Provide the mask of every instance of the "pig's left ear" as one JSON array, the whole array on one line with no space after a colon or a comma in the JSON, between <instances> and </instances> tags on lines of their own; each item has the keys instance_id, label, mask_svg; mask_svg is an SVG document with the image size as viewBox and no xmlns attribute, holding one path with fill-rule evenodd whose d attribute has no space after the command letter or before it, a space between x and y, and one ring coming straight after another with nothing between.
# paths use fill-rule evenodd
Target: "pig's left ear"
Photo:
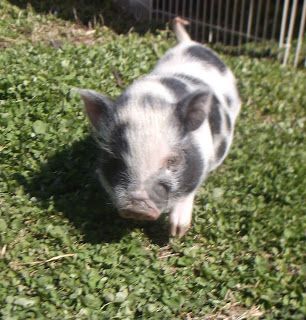
<instances>
[{"instance_id":1,"label":"pig's left ear","mask_svg":"<svg viewBox=\"0 0 306 320\"><path fill-rule=\"evenodd\" d=\"M178 104L177 109L178 114L181 122L185 128L187 132L193 131L199 128L202 124L205 119L207 114L210 107L212 95L210 91L200 91L200 90L186 97Z\"/></svg>"},{"instance_id":2,"label":"pig's left ear","mask_svg":"<svg viewBox=\"0 0 306 320\"><path fill-rule=\"evenodd\" d=\"M112 101L107 97L100 94L92 90L81 89L77 89L82 98L85 104L85 109L89 119L91 123L96 130L99 130L100 124L101 126L101 121L105 121L106 119L104 118L108 118L111 113L110 111L113 106L113 101Z\"/></svg>"}]
</instances>

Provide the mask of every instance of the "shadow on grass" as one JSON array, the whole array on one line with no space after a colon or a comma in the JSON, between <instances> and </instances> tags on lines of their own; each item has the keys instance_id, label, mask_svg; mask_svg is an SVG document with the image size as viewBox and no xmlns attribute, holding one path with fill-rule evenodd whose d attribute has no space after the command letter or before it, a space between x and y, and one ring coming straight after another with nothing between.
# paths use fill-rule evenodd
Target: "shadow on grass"
<instances>
[{"instance_id":1,"label":"shadow on grass","mask_svg":"<svg viewBox=\"0 0 306 320\"><path fill-rule=\"evenodd\" d=\"M21 0L8 0L14 5L18 6L19 8L24 9L29 5L38 13L45 14L51 13L64 20L70 20L86 26L90 24L92 25L97 22L110 28L119 34L128 32L131 28L135 31L141 34L145 33L151 27L146 23L135 21L135 19L119 7L118 3L116 6L116 1L110 0L94 0L90 1L82 0L47 0L43 1L37 0L29 0L25 1ZM122 0L121 3L125 3Z\"/></svg>"},{"instance_id":2,"label":"shadow on grass","mask_svg":"<svg viewBox=\"0 0 306 320\"><path fill-rule=\"evenodd\" d=\"M63 213L73 224L76 228L80 229L84 236L84 241L94 244L104 242L117 242L124 236L136 228L141 227L154 244L163 245L169 241L166 228L167 226L162 219L154 223L139 223L120 218L116 211L112 206L108 197L98 182L94 174L95 168L95 162L97 150L91 137L86 137L85 139L74 143L73 145L57 153L48 160L32 178L29 182L19 176L19 182L24 185L26 190L31 196L36 198L40 206L46 210L53 204L55 211Z\"/></svg>"}]
</instances>

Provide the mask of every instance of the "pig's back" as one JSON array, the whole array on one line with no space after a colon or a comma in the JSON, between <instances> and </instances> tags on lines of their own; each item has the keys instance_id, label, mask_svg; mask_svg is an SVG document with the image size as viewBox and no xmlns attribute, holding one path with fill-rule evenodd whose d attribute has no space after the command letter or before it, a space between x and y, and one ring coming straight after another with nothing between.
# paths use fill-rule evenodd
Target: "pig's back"
<instances>
[{"instance_id":1,"label":"pig's back","mask_svg":"<svg viewBox=\"0 0 306 320\"><path fill-rule=\"evenodd\" d=\"M212 102L207 119L199 129L194 132L194 137L202 151L209 159L209 171L213 170L222 163L228 152L232 142L235 122L240 109L241 104L234 77L232 73L217 55L212 50L192 41L188 41L179 44L168 51L165 55L158 63L150 75L154 78L159 78L162 84L176 95L178 100L188 92L199 90L210 90L213 94Z\"/></svg>"},{"instance_id":2,"label":"pig's back","mask_svg":"<svg viewBox=\"0 0 306 320\"><path fill-rule=\"evenodd\" d=\"M193 89L197 89L207 85L210 88L221 102L221 103L229 106L231 115L235 119L239 112L240 108L240 100L236 85L235 79L232 73L217 55L217 54L208 48L196 42L188 41L179 44L167 51L163 58L158 63L150 75L157 75L161 77L175 78L182 81L189 86L193 86Z\"/></svg>"}]
</instances>

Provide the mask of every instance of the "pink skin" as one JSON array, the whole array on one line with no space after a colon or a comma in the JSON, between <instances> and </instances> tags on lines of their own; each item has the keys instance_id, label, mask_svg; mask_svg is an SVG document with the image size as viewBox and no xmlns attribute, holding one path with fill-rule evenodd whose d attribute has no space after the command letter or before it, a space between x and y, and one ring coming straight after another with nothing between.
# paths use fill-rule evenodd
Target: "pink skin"
<instances>
[{"instance_id":1,"label":"pink skin","mask_svg":"<svg viewBox=\"0 0 306 320\"><path fill-rule=\"evenodd\" d=\"M171 236L178 236L179 238L183 236L188 230L190 228L192 215L193 203L195 194L193 193L184 198L179 200L173 208L170 213L170 232Z\"/></svg>"}]
</instances>

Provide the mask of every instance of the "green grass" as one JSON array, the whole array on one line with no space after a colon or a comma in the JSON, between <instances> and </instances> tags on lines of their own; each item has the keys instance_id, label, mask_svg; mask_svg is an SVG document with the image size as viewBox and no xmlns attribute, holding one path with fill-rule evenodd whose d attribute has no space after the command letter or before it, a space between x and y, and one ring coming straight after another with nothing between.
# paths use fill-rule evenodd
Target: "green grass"
<instances>
[{"instance_id":1,"label":"green grass","mask_svg":"<svg viewBox=\"0 0 306 320\"><path fill-rule=\"evenodd\" d=\"M305 118L305 71L281 67L271 60L223 56L237 77L243 102L243 108L237 124L234 144L228 157L220 169L211 175L197 195L191 231L181 240L167 238L167 219L151 224L137 224L120 219L112 209L95 179L94 172L95 147L88 134L88 123L83 113L81 100L70 91L72 87L90 88L115 96L121 92L112 73L116 69L126 85L152 68L161 53L173 44L173 38L166 32L141 36L135 33L116 35L109 28L99 26L89 46L59 33L60 47L51 44L41 35L14 31L7 26L16 24L15 15L19 13L21 25L31 28L33 20L42 25L60 26L67 23L71 29L78 28L72 23L49 16L37 15L32 10L20 11L4 1L0 6L0 16L5 11L6 19L0 21L0 34L7 39L0 52L0 307L0 319L215 319L219 316L272 319L304 319L306 314L305 276L306 184Z\"/></svg>"}]
</instances>

